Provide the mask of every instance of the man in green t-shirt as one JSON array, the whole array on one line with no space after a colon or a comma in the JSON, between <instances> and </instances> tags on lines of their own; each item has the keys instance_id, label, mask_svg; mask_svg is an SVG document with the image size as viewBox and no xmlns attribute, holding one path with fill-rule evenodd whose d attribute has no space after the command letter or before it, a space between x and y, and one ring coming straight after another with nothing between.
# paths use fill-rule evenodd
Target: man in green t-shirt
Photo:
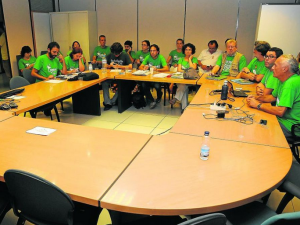
<instances>
[{"instance_id":1,"label":"man in green t-shirt","mask_svg":"<svg viewBox=\"0 0 300 225\"><path fill-rule=\"evenodd\" d=\"M271 114L276 115L283 132L288 142L293 141L291 131L292 125L300 123L300 82L299 69L298 64L295 58L291 55L281 55L275 62L273 67L274 77L280 81L279 87L270 95L258 96L255 97L251 95L247 97L247 102L249 106L266 112ZM269 104L263 104L268 103L276 101L276 107Z\"/></svg>"},{"instance_id":2,"label":"man in green t-shirt","mask_svg":"<svg viewBox=\"0 0 300 225\"><path fill-rule=\"evenodd\" d=\"M152 67L155 71L162 72L169 71L165 58L161 55L159 54L160 50L158 46L154 44L150 46L150 55L146 56L139 68L141 70L147 70L151 68ZM161 84L162 83L156 82L143 82L142 85L144 93L146 97L147 102L150 102L150 109L156 108L156 104L160 102L162 97ZM154 87L155 88L157 93L157 98L155 102L154 99L150 91L150 87Z\"/></svg>"},{"instance_id":3,"label":"man in green t-shirt","mask_svg":"<svg viewBox=\"0 0 300 225\"><path fill-rule=\"evenodd\" d=\"M169 70L173 71L177 69L174 68L177 68L178 64L178 61L185 56L183 52L182 53L182 48L184 44L184 43L183 39L177 39L176 44L176 49L171 51L169 54L169 56L166 61L167 61L167 64L170 64L171 61L171 69Z\"/></svg>"},{"instance_id":4,"label":"man in green t-shirt","mask_svg":"<svg viewBox=\"0 0 300 225\"><path fill-rule=\"evenodd\" d=\"M265 66L267 69L267 70L264 75L262 81L261 79L261 83L258 84L256 88L256 94L260 96L263 95L269 95L277 88L279 84L279 80L274 77L273 74L272 67L274 66L276 59L280 57L283 53L283 52L280 48L274 47L273 47L269 49L265 56Z\"/></svg>"},{"instance_id":5,"label":"man in green t-shirt","mask_svg":"<svg viewBox=\"0 0 300 225\"><path fill-rule=\"evenodd\" d=\"M47 53L38 57L32 70L31 75L37 78L37 82L44 80L54 79L57 75L58 71L61 71L62 74L67 74L67 71L65 62L63 56L59 54L60 45L56 42L50 42L48 46Z\"/></svg>"},{"instance_id":6,"label":"man in green t-shirt","mask_svg":"<svg viewBox=\"0 0 300 225\"><path fill-rule=\"evenodd\" d=\"M150 44L149 40L146 40L142 41L142 50L138 51L137 50L136 57L136 61L137 65L140 65L146 57L146 56L150 55L149 48L150 50Z\"/></svg>"},{"instance_id":7,"label":"man in green t-shirt","mask_svg":"<svg viewBox=\"0 0 300 225\"><path fill-rule=\"evenodd\" d=\"M96 67L101 68L102 66L102 59L105 58L107 59L107 56L111 53L110 48L109 46L106 46L106 39L105 35L100 35L99 38L99 42L100 46L98 46L94 49L93 58L93 62L92 60L93 67Z\"/></svg>"},{"instance_id":8,"label":"man in green t-shirt","mask_svg":"<svg viewBox=\"0 0 300 225\"><path fill-rule=\"evenodd\" d=\"M136 58L136 54L133 50L132 52L132 41L128 40L126 42L125 40L124 46L125 50L122 51L125 53L127 53L132 63L134 63L134 62Z\"/></svg>"},{"instance_id":9,"label":"man in green t-shirt","mask_svg":"<svg viewBox=\"0 0 300 225\"><path fill-rule=\"evenodd\" d=\"M237 41L233 39L231 39L226 42L226 52L222 54L219 56L215 66L214 67L211 72L212 76L219 72L220 74L221 75L232 76L236 77L243 68L246 67L247 63L245 56L238 52L237 51Z\"/></svg>"},{"instance_id":10,"label":"man in green t-shirt","mask_svg":"<svg viewBox=\"0 0 300 225\"><path fill-rule=\"evenodd\" d=\"M268 42L262 41L256 41L255 44L253 54L254 52L254 59L249 63L247 67L243 68L240 74L239 73L239 77L250 80L250 81L259 82L261 81L268 69L265 66L265 62L264 58L266 54L270 48L270 44Z\"/></svg>"}]
</instances>

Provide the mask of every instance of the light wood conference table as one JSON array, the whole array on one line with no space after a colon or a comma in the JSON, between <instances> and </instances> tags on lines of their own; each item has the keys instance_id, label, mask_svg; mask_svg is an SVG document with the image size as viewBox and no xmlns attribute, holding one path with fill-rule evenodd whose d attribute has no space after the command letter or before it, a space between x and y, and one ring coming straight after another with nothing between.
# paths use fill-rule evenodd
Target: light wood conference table
<instances>
[{"instance_id":1,"label":"light wood conference table","mask_svg":"<svg viewBox=\"0 0 300 225\"><path fill-rule=\"evenodd\" d=\"M113 210L132 213L155 215L185 215L214 212L239 206L258 199L269 193L279 185L290 169L292 160L291 149L266 146L260 146L253 144L215 139L211 139L211 147L209 159L205 161L200 159L200 147L202 142L201 137L172 134L153 137L136 158L100 201L102 207Z\"/></svg>"},{"instance_id":2,"label":"light wood conference table","mask_svg":"<svg viewBox=\"0 0 300 225\"><path fill-rule=\"evenodd\" d=\"M92 205L99 206L99 200L130 163L148 141L152 137L150 135L118 131L54 122L17 116L1 122L0 131L0 141L1 145L0 152L0 181L4 180L3 176L5 171L9 169L18 169L27 171L42 177L55 184L71 196L73 200ZM56 131L48 136L43 136L25 133L26 131L38 126L56 129Z\"/></svg>"},{"instance_id":3,"label":"light wood conference table","mask_svg":"<svg viewBox=\"0 0 300 225\"><path fill-rule=\"evenodd\" d=\"M11 112L7 111L1 111L0 109L0 122L8 119L14 116L13 115Z\"/></svg>"}]
</instances>

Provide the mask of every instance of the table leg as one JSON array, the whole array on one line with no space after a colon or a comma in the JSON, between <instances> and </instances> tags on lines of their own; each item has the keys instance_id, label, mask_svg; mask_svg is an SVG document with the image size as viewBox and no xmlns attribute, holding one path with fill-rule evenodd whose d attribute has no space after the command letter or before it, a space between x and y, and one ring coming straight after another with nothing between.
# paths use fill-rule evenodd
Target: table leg
<instances>
[{"instance_id":1,"label":"table leg","mask_svg":"<svg viewBox=\"0 0 300 225\"><path fill-rule=\"evenodd\" d=\"M132 106L131 97L131 91L132 91L134 86L133 85L134 81L126 80L118 80L118 113L122 113L123 112L127 109Z\"/></svg>"},{"instance_id":2,"label":"table leg","mask_svg":"<svg viewBox=\"0 0 300 225\"><path fill-rule=\"evenodd\" d=\"M99 87L99 83L95 85L90 87L74 94L72 95L73 103L73 112L75 113L91 115L96 115L100 116L101 115L100 102Z\"/></svg>"}]
</instances>

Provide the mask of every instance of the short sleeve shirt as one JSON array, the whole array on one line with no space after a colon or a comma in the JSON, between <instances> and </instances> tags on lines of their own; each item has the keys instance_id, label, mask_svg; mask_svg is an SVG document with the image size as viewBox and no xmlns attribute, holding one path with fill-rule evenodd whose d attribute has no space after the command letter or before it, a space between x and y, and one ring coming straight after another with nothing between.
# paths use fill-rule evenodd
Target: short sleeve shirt
<instances>
[{"instance_id":1,"label":"short sleeve shirt","mask_svg":"<svg viewBox=\"0 0 300 225\"><path fill-rule=\"evenodd\" d=\"M273 76L273 72L271 71L267 68L267 70L261 82L266 88L276 90L278 87L280 83L280 81L278 79ZM273 95L273 92L272 93Z\"/></svg>"},{"instance_id":2,"label":"short sleeve shirt","mask_svg":"<svg viewBox=\"0 0 300 225\"><path fill-rule=\"evenodd\" d=\"M136 55L135 51L131 51L130 54L133 59L136 59ZM128 53L124 50L123 49L123 53L127 53L126 54Z\"/></svg>"},{"instance_id":3,"label":"short sleeve shirt","mask_svg":"<svg viewBox=\"0 0 300 225\"><path fill-rule=\"evenodd\" d=\"M278 89L274 93L274 97L277 97L276 104L276 106L280 106L288 108L282 117L277 117L278 121L283 125L290 131L293 124L295 124L300 123L300 76L296 74L293 74L289 79L284 82L280 82Z\"/></svg>"},{"instance_id":4,"label":"short sleeve shirt","mask_svg":"<svg viewBox=\"0 0 300 225\"><path fill-rule=\"evenodd\" d=\"M146 56L150 55L150 52L145 53L141 50L139 51L137 51L136 55L136 59L139 59L142 64L143 60L147 57Z\"/></svg>"},{"instance_id":5,"label":"short sleeve shirt","mask_svg":"<svg viewBox=\"0 0 300 225\"><path fill-rule=\"evenodd\" d=\"M221 71L221 75L225 75L228 76L230 72L229 73L231 65L234 58L234 56L229 56L229 54L226 58L225 64L223 70ZM245 67L247 66L247 62L245 57L246 56L242 55L239 62L239 71L240 71ZM220 66L221 68L222 64L222 55L220 55L217 60L216 65Z\"/></svg>"},{"instance_id":6,"label":"short sleeve shirt","mask_svg":"<svg viewBox=\"0 0 300 225\"><path fill-rule=\"evenodd\" d=\"M188 61L187 61L183 58L181 58L178 63L179 64L180 64L183 70L189 68L190 66ZM198 61L196 57L195 57L192 58L192 63L196 63L197 65Z\"/></svg>"},{"instance_id":7,"label":"short sleeve shirt","mask_svg":"<svg viewBox=\"0 0 300 225\"><path fill-rule=\"evenodd\" d=\"M107 63L110 64L112 62L117 63L119 65L126 65L124 66L131 64L132 64L132 63L127 53L123 53L123 52L117 57L113 54L112 53L107 56Z\"/></svg>"},{"instance_id":8,"label":"short sleeve shirt","mask_svg":"<svg viewBox=\"0 0 300 225\"><path fill-rule=\"evenodd\" d=\"M178 50L174 50L170 52L169 55L170 56L172 57L172 66L176 64L178 64L178 62L180 59L185 57L185 55L181 52L176 51Z\"/></svg>"},{"instance_id":9,"label":"short sleeve shirt","mask_svg":"<svg viewBox=\"0 0 300 225\"><path fill-rule=\"evenodd\" d=\"M19 70L22 70L26 68L32 64L34 64L36 62L36 58L34 56L30 56L29 60L25 60L24 58L21 58L18 63Z\"/></svg>"},{"instance_id":10,"label":"short sleeve shirt","mask_svg":"<svg viewBox=\"0 0 300 225\"><path fill-rule=\"evenodd\" d=\"M103 49L101 46L97 46L94 50L93 56L96 56L96 60L99 61L101 61L103 57L107 57L110 54L111 50L110 52L110 48L109 46L105 46Z\"/></svg>"},{"instance_id":11,"label":"short sleeve shirt","mask_svg":"<svg viewBox=\"0 0 300 225\"><path fill-rule=\"evenodd\" d=\"M159 69L160 68L164 68L162 67L167 66L167 64L165 58L161 55L159 54L157 58L155 59L152 58L151 55L148 55L144 60L142 64L144 65L155 66Z\"/></svg>"},{"instance_id":12,"label":"short sleeve shirt","mask_svg":"<svg viewBox=\"0 0 300 225\"><path fill-rule=\"evenodd\" d=\"M68 71L71 70L75 69L79 69L79 60L73 61L71 57L70 56L66 56L65 59L66 66ZM83 59L81 59L82 63L83 64L84 64Z\"/></svg>"},{"instance_id":13,"label":"short sleeve shirt","mask_svg":"<svg viewBox=\"0 0 300 225\"><path fill-rule=\"evenodd\" d=\"M60 63L58 58L50 59L48 58L47 54L46 54L38 57L33 68L37 70L39 75L43 76L47 78L51 75L56 76L58 72L58 70L62 70L63 68L62 64ZM41 80L37 79L37 82Z\"/></svg>"}]
</instances>

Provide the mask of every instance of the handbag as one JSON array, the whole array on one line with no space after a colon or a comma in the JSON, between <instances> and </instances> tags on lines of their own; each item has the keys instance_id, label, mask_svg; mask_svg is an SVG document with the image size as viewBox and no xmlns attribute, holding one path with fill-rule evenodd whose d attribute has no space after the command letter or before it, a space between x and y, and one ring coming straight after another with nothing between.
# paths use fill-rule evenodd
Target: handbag
<instances>
[{"instance_id":1,"label":"handbag","mask_svg":"<svg viewBox=\"0 0 300 225\"><path fill-rule=\"evenodd\" d=\"M191 80L199 79L200 77L196 70L192 68L188 68L184 70L183 77L185 79L193 79Z\"/></svg>"}]
</instances>

